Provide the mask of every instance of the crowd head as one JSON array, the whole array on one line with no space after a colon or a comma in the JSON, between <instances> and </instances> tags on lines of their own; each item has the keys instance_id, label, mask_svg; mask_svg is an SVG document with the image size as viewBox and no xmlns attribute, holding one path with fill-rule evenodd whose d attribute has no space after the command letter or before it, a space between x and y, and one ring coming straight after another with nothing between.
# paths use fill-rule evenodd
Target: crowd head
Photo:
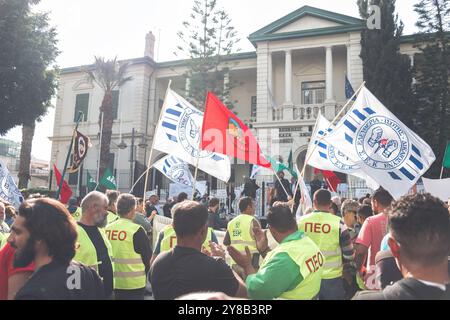
<instances>
[{"instance_id":1,"label":"crowd head","mask_svg":"<svg viewBox=\"0 0 450 320\"><path fill-rule=\"evenodd\" d=\"M136 206L137 204L135 196L131 194L122 194L118 197L117 204L117 214L121 217L123 218L134 219L134 218L136 211Z\"/></svg>"},{"instance_id":2,"label":"crowd head","mask_svg":"<svg viewBox=\"0 0 450 320\"><path fill-rule=\"evenodd\" d=\"M390 233L389 245L394 256L397 260L403 274L405 272L404 267L408 268L410 272L412 269L448 263L448 257L450 254L450 214L442 201L428 194L416 194L403 197L399 200L393 203L388 213Z\"/></svg>"},{"instance_id":3,"label":"crowd head","mask_svg":"<svg viewBox=\"0 0 450 320\"><path fill-rule=\"evenodd\" d=\"M294 216L291 211L288 205L276 205L271 208L268 213L267 218L267 222L270 231L274 239L279 243L288 235L298 230L297 223Z\"/></svg>"},{"instance_id":4,"label":"crowd head","mask_svg":"<svg viewBox=\"0 0 450 320\"><path fill-rule=\"evenodd\" d=\"M208 212L206 207L198 202L186 200L175 205L172 210L173 218L173 226L178 240L188 238L201 244L205 241L207 233L207 228Z\"/></svg>"},{"instance_id":5,"label":"crowd head","mask_svg":"<svg viewBox=\"0 0 450 320\"><path fill-rule=\"evenodd\" d=\"M81 203L82 212L83 220L91 225L99 227L105 227L107 223L108 209L108 197L104 194L100 192L96 191L92 191L84 197Z\"/></svg>"},{"instance_id":6,"label":"crowd head","mask_svg":"<svg viewBox=\"0 0 450 320\"><path fill-rule=\"evenodd\" d=\"M63 204L56 200L48 198L43 198L25 201L19 208L18 215L12 227L11 234L8 240L12 247L16 249L14 260L14 267L24 267L28 265L37 257L47 256L54 260L64 263L69 263L75 254L75 247L77 236L76 223Z\"/></svg>"}]
</instances>

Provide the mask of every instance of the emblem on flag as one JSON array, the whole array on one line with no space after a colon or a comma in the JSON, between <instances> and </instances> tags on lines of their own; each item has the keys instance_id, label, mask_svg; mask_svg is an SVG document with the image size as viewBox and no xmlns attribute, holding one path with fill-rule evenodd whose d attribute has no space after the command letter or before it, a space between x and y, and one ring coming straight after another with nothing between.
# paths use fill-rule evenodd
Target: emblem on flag
<instances>
[{"instance_id":1,"label":"emblem on flag","mask_svg":"<svg viewBox=\"0 0 450 320\"><path fill-rule=\"evenodd\" d=\"M187 163L174 156L167 155L163 158L154 164L154 167L175 183L178 183L187 186L192 186L194 180L191 174Z\"/></svg>"},{"instance_id":2,"label":"emblem on flag","mask_svg":"<svg viewBox=\"0 0 450 320\"><path fill-rule=\"evenodd\" d=\"M86 136L82 134L78 131L76 131L75 143L74 144L73 150L72 161L71 165L68 169L68 173L73 173L77 172L82 162L85 158L87 154L88 148L91 146L89 137Z\"/></svg>"}]
</instances>

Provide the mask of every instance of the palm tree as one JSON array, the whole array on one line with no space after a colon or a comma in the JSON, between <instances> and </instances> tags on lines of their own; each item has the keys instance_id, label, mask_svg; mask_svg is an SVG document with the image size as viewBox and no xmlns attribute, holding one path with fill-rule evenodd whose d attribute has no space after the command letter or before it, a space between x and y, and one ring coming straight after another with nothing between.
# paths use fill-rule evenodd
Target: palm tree
<instances>
[{"instance_id":1,"label":"palm tree","mask_svg":"<svg viewBox=\"0 0 450 320\"><path fill-rule=\"evenodd\" d=\"M95 57L95 61L93 69L87 71L88 79L97 83L101 87L104 92L104 96L100 107L99 122L99 127L102 128L101 120L101 116L103 112L103 126L101 144L99 172L99 177L102 177L108 165L109 159L113 122L113 116L112 93L115 89L119 88L127 82L132 80L131 76L125 76L129 63L119 63L115 57L113 60L106 60L102 57Z\"/></svg>"}]
</instances>

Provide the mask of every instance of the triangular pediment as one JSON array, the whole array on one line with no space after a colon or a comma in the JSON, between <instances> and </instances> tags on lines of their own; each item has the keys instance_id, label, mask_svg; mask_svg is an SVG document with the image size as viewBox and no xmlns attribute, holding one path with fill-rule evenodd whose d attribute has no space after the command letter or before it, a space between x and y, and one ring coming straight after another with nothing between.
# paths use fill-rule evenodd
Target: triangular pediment
<instances>
[{"instance_id":1,"label":"triangular pediment","mask_svg":"<svg viewBox=\"0 0 450 320\"><path fill-rule=\"evenodd\" d=\"M253 33L249 36L249 40L254 44L259 41L275 40L297 38L312 36L317 36L336 33L342 33L361 30L365 22L360 19L321 9L308 6L305 6L275 21L261 29Z\"/></svg>"}]
</instances>

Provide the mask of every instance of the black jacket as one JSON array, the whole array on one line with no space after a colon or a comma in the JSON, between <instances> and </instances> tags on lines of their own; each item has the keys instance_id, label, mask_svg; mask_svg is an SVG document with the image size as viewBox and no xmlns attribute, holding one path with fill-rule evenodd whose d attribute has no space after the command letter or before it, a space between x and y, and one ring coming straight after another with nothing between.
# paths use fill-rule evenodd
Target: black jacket
<instances>
[{"instance_id":1,"label":"black jacket","mask_svg":"<svg viewBox=\"0 0 450 320\"><path fill-rule=\"evenodd\" d=\"M101 300L105 299L105 295L102 280L94 269L93 269L72 260L70 264L54 261L37 269L25 285L20 289L15 298L17 300Z\"/></svg>"},{"instance_id":2,"label":"black jacket","mask_svg":"<svg viewBox=\"0 0 450 320\"><path fill-rule=\"evenodd\" d=\"M447 285L445 292L433 286L429 286L413 278L406 278L408 279L403 279L390 286L386 287L383 291L379 292L369 291L363 291L356 294L353 298L353 300L450 300L450 285Z\"/></svg>"}]
</instances>

